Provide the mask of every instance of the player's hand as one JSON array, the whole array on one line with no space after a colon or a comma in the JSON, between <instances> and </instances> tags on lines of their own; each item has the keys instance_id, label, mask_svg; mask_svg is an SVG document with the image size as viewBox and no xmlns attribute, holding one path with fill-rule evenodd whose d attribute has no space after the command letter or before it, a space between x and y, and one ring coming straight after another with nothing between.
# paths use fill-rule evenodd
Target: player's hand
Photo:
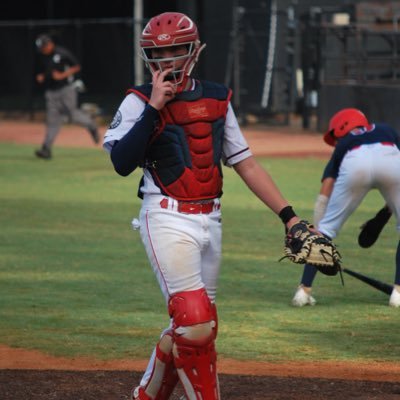
<instances>
[{"instance_id":1,"label":"player's hand","mask_svg":"<svg viewBox=\"0 0 400 400\"><path fill-rule=\"evenodd\" d=\"M173 68L169 68L161 72L157 71L153 74L152 81L152 91L149 103L151 106L158 110L160 110L164 107L166 103L174 98L176 94L176 86L172 82L165 79L168 74L172 72Z\"/></svg>"},{"instance_id":2,"label":"player's hand","mask_svg":"<svg viewBox=\"0 0 400 400\"><path fill-rule=\"evenodd\" d=\"M45 74L41 73L42 74L37 74L36 77L36 81L40 84L42 84L45 80Z\"/></svg>"},{"instance_id":3,"label":"player's hand","mask_svg":"<svg viewBox=\"0 0 400 400\"><path fill-rule=\"evenodd\" d=\"M57 70L53 70L52 73L52 77L53 79L59 81L57 80L62 80L66 78L66 77L65 73Z\"/></svg>"},{"instance_id":4,"label":"player's hand","mask_svg":"<svg viewBox=\"0 0 400 400\"><path fill-rule=\"evenodd\" d=\"M296 216L294 217L292 217L286 224L286 229L289 230L290 230L292 226L300 221L300 218Z\"/></svg>"}]
</instances>

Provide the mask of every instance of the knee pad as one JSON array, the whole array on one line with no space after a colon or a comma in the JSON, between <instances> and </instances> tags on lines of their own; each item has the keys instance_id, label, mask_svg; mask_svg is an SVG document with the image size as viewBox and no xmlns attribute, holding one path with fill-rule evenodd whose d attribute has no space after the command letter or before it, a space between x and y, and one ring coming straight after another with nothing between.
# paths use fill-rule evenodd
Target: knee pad
<instances>
[{"instance_id":1,"label":"knee pad","mask_svg":"<svg viewBox=\"0 0 400 400\"><path fill-rule=\"evenodd\" d=\"M193 291L187 291L174 294L171 298L168 305L169 313L173 321L173 329L175 342L188 343L192 343L195 345L202 345L211 342L216 336L217 316L215 304L211 303L207 294L206 290L204 288Z\"/></svg>"}]
</instances>

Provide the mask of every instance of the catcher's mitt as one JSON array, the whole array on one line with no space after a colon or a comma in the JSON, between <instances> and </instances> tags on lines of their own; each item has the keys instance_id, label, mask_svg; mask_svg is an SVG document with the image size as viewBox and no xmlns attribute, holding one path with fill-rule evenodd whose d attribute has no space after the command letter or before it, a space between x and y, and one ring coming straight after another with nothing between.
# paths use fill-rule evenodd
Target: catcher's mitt
<instances>
[{"instance_id":1,"label":"catcher's mitt","mask_svg":"<svg viewBox=\"0 0 400 400\"><path fill-rule=\"evenodd\" d=\"M292 226L286 234L284 248L285 256L280 259L289 258L292 262L300 264L310 264L314 266L321 272L326 275L336 275L340 270L341 257L334 243L328 238L319 233L312 230L315 227L306 221L302 220Z\"/></svg>"},{"instance_id":2,"label":"catcher's mitt","mask_svg":"<svg viewBox=\"0 0 400 400\"><path fill-rule=\"evenodd\" d=\"M371 219L367 221L360 227L361 231L358 237L358 242L360 247L367 248L371 247L375 243L379 236L382 230L391 217L392 213L389 208L385 206Z\"/></svg>"}]
</instances>

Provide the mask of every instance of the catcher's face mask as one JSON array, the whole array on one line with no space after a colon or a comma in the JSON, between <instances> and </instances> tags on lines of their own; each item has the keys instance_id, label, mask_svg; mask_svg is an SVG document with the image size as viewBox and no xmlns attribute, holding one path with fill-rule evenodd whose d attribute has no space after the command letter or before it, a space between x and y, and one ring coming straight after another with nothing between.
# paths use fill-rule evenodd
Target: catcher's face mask
<instances>
[{"instance_id":1,"label":"catcher's face mask","mask_svg":"<svg viewBox=\"0 0 400 400\"><path fill-rule=\"evenodd\" d=\"M152 18L143 30L140 42L142 53L141 55L152 74L159 69L161 71L172 66L173 70L169 78L177 87L177 92L184 90L188 79L198 59L200 53L206 45L200 45L200 42L197 28L193 21L184 14L167 12Z\"/></svg>"},{"instance_id":2,"label":"catcher's face mask","mask_svg":"<svg viewBox=\"0 0 400 400\"><path fill-rule=\"evenodd\" d=\"M182 45L163 47L159 47L144 49L142 49L144 59L148 68L149 68L152 74L158 70L162 72L166 69L172 68L171 73L166 78L176 85L180 85L185 81L185 76L190 76L187 72L189 64L193 55L193 42L186 45Z\"/></svg>"}]
</instances>

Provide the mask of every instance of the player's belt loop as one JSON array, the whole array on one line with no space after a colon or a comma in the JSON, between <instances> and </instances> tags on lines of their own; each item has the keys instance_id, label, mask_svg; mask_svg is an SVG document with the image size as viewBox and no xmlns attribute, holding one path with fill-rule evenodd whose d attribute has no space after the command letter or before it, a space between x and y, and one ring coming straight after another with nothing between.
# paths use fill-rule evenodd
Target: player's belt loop
<instances>
[{"instance_id":1,"label":"player's belt loop","mask_svg":"<svg viewBox=\"0 0 400 400\"><path fill-rule=\"evenodd\" d=\"M219 200L213 200L202 202L187 202L179 201L169 198L163 198L160 202L160 207L164 209L168 209L180 212L180 213L193 214L208 214L216 210L220 210L220 205Z\"/></svg>"}]
</instances>

